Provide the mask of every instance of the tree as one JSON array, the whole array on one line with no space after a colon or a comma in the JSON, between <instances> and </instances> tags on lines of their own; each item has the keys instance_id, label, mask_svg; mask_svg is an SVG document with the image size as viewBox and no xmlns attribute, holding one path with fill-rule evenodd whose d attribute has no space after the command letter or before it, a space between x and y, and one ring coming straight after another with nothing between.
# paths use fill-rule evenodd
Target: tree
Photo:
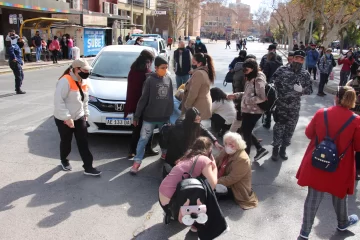
<instances>
[{"instance_id":1,"label":"tree","mask_svg":"<svg viewBox=\"0 0 360 240\"><path fill-rule=\"evenodd\" d=\"M269 26L270 11L265 8L259 8L257 12L254 15L255 20L254 22L255 26L260 33L264 34L267 30Z\"/></svg>"}]
</instances>

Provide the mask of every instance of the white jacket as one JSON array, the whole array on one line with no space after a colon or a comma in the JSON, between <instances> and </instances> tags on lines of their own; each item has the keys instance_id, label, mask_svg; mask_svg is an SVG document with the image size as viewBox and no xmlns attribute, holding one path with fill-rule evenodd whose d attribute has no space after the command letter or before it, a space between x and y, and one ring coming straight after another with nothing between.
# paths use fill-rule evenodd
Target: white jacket
<instances>
[{"instance_id":1,"label":"white jacket","mask_svg":"<svg viewBox=\"0 0 360 240\"><path fill-rule=\"evenodd\" d=\"M227 125L231 125L236 117L236 110L233 101L226 101L225 99L224 104L222 101L218 102L216 102L216 101L212 103L212 114L217 114L221 116L221 117L225 119L225 124Z\"/></svg>"}]
</instances>

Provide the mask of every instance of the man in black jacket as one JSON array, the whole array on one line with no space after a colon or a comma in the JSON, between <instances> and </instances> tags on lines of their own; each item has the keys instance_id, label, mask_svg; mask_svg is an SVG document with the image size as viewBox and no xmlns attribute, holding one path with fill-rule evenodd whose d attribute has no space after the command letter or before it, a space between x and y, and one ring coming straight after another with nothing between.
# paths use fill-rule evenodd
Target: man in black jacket
<instances>
[{"instance_id":1,"label":"man in black jacket","mask_svg":"<svg viewBox=\"0 0 360 240\"><path fill-rule=\"evenodd\" d=\"M204 43L202 43L200 38L198 35L196 38L195 49L195 53L207 53L207 49Z\"/></svg>"},{"instance_id":2,"label":"man in black jacket","mask_svg":"<svg viewBox=\"0 0 360 240\"><path fill-rule=\"evenodd\" d=\"M260 68L263 69L264 69L267 59L267 55L269 54L267 54L263 56L260 63ZM268 51L270 52L274 52L276 53L276 46L275 44L271 44L270 46L269 44ZM276 62L277 61L281 63L282 66L283 64L282 57L280 55L276 54Z\"/></svg>"},{"instance_id":3,"label":"man in black jacket","mask_svg":"<svg viewBox=\"0 0 360 240\"><path fill-rule=\"evenodd\" d=\"M176 79L177 87L178 88L183 84L184 84L188 81L189 77L189 73L191 69L191 54L189 50L185 48L185 43L181 40L178 45L178 49L174 51L174 60L173 62L174 66L174 71L176 75Z\"/></svg>"}]
</instances>

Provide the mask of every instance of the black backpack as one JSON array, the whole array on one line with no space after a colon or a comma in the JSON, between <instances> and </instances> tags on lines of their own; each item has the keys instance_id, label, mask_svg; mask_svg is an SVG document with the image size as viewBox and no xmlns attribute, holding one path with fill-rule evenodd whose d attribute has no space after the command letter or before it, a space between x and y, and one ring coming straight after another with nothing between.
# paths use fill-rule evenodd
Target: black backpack
<instances>
[{"instance_id":1,"label":"black backpack","mask_svg":"<svg viewBox=\"0 0 360 240\"><path fill-rule=\"evenodd\" d=\"M354 120L357 115L353 114L345 123L332 139L330 138L328 128L328 124L327 109L324 109L324 118L326 130L326 135L324 139L318 145L318 139L316 136L316 145L315 149L312 154L312 166L327 172L332 172L336 171L340 161L344 156L347 150L351 146L352 140L347 146L342 154L338 155L338 151L335 142L336 139L345 128Z\"/></svg>"},{"instance_id":2,"label":"black backpack","mask_svg":"<svg viewBox=\"0 0 360 240\"><path fill-rule=\"evenodd\" d=\"M223 84L223 86L227 86L227 83L232 83L233 81L234 72L230 71L226 74Z\"/></svg>"},{"instance_id":3,"label":"black backpack","mask_svg":"<svg viewBox=\"0 0 360 240\"><path fill-rule=\"evenodd\" d=\"M188 199L192 200L200 199L201 203L205 203L207 198L207 192L201 181L197 178L193 178L192 175L194 169L198 159L200 155L198 155L195 160L189 172L190 173L184 172L182 177L182 181L180 181L177 185L176 191L175 192L171 200L172 204L171 205L171 209L172 215L174 219L178 219L178 216L179 212L181 205L182 207L187 200ZM184 175L188 175L190 177L186 178L185 179Z\"/></svg>"},{"instance_id":4,"label":"black backpack","mask_svg":"<svg viewBox=\"0 0 360 240\"><path fill-rule=\"evenodd\" d=\"M171 124L166 124L162 126L159 132L159 144L162 150L163 149L167 149L168 147L169 132L172 127L173 129L173 125Z\"/></svg>"},{"instance_id":5,"label":"black backpack","mask_svg":"<svg viewBox=\"0 0 360 240\"><path fill-rule=\"evenodd\" d=\"M260 103L258 103L258 105L263 111L268 112L266 111L271 111L275 108L276 104L276 102L278 99L278 95L276 90L274 84L271 84L267 83L265 87L265 93L267 98L264 102ZM257 93L256 95L255 80L254 82L254 94L256 97Z\"/></svg>"}]
</instances>

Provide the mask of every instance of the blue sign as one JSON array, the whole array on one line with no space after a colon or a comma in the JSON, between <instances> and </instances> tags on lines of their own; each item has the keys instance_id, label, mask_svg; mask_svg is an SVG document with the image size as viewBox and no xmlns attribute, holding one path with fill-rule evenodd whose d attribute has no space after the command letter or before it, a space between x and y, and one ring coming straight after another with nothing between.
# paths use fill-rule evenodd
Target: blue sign
<instances>
[{"instance_id":1,"label":"blue sign","mask_svg":"<svg viewBox=\"0 0 360 240\"><path fill-rule=\"evenodd\" d=\"M101 29L93 29L85 28L84 31L84 56L88 56L95 55L105 46L105 30Z\"/></svg>"}]
</instances>

